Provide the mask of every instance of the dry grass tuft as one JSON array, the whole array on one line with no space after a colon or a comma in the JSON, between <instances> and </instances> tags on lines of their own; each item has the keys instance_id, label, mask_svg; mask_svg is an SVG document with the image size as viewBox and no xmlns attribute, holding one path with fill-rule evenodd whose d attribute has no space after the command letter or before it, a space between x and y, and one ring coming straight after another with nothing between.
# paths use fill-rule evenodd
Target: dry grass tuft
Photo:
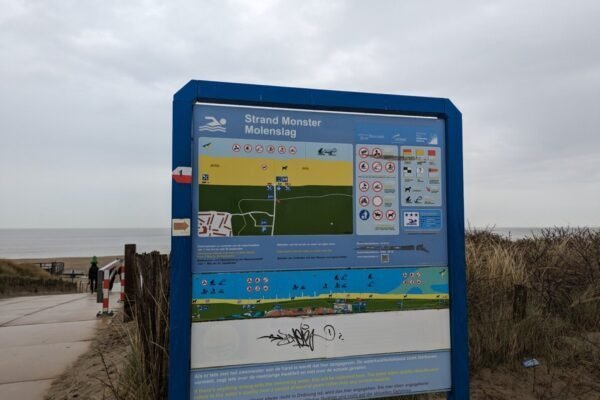
<instances>
[{"instance_id":1,"label":"dry grass tuft","mask_svg":"<svg viewBox=\"0 0 600 400\"><path fill-rule=\"evenodd\" d=\"M569 345L567 338L580 337L591 331L600 331L600 232L587 229L555 228L544 230L539 236L515 241L504 239L488 231L469 231L467 235L467 266L469 307L470 361L473 370L505 364L514 365L526 357L540 357L551 363L572 359L578 350ZM515 302L524 302L525 316L515 315ZM526 300L515 299L515 292L519 290L518 285L527 292ZM590 352L578 354L592 362L600 361Z\"/></svg>"},{"instance_id":2,"label":"dry grass tuft","mask_svg":"<svg viewBox=\"0 0 600 400\"><path fill-rule=\"evenodd\" d=\"M32 264L19 264L9 260L0 259L0 276L14 276L34 278L51 278L51 275L46 271Z\"/></svg>"}]
</instances>

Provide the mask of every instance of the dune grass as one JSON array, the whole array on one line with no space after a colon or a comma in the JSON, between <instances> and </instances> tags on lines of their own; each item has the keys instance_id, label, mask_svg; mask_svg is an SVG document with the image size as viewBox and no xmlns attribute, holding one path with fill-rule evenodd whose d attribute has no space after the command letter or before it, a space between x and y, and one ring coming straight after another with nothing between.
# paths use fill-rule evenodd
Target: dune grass
<instances>
[{"instance_id":1,"label":"dune grass","mask_svg":"<svg viewBox=\"0 0 600 400\"><path fill-rule=\"evenodd\" d=\"M7 296L48 293L62 293L75 292L77 288L76 284L51 275L46 271L32 264L19 264L9 260L0 259L0 297Z\"/></svg>"},{"instance_id":2,"label":"dune grass","mask_svg":"<svg viewBox=\"0 0 600 400\"><path fill-rule=\"evenodd\" d=\"M25 277L32 278L51 278L51 275L46 271L39 267L32 264L18 264L12 261L8 260L0 259L0 277L11 276Z\"/></svg>"},{"instance_id":3,"label":"dune grass","mask_svg":"<svg viewBox=\"0 0 600 400\"><path fill-rule=\"evenodd\" d=\"M504 239L487 231L469 231L467 237L467 260L470 358L472 370L501 365L517 365L524 357L542 357L551 363L563 362L573 356L575 350L569 346L568 338L583 337L589 332L600 331L600 232L587 229L554 228L545 230L540 235L515 241ZM515 290L519 285L527 290L526 313L522 319L514 314ZM590 362L600 362L600 359L594 359L594 353L577 355L589 358Z\"/></svg>"}]
</instances>

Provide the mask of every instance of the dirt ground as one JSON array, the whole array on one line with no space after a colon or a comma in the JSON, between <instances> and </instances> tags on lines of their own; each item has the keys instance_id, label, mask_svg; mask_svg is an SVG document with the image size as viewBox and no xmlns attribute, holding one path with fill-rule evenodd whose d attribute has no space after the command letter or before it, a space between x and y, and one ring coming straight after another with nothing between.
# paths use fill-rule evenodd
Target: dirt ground
<instances>
[{"instance_id":1,"label":"dirt ground","mask_svg":"<svg viewBox=\"0 0 600 400\"><path fill-rule=\"evenodd\" d=\"M126 325L121 322L121 317L117 315L104 327L99 330L87 353L83 355L64 373L53 382L45 399L50 400L84 399L95 400L112 400L116 398L112 389L116 389L121 370L125 364L128 348L127 341Z\"/></svg>"},{"instance_id":2,"label":"dirt ground","mask_svg":"<svg viewBox=\"0 0 600 400\"><path fill-rule=\"evenodd\" d=\"M540 365L534 369L525 369L521 365L505 366L495 369L483 369L475 374L471 382L471 393L473 399L502 400L506 399L539 400L600 400L600 367L597 363L597 355L600 350L600 332L589 332L581 335L565 338L565 342L570 344L561 351L568 355L563 361L552 362L539 357Z\"/></svg>"},{"instance_id":3,"label":"dirt ground","mask_svg":"<svg viewBox=\"0 0 600 400\"><path fill-rule=\"evenodd\" d=\"M581 365L580 367L548 367L543 359L540 366L535 369L535 382L533 370L515 366L511 368L505 366L495 369L485 369L474 374L471 379L471 399L476 400L566 400L600 400L600 366ZM68 371L54 381L46 398L48 400L86 399L95 400L116 400L111 387L116 387L119 377L126 362L126 355L128 351L126 328L118 316L99 332L89 351L78 359ZM438 394L408 397L415 400L430 400L445 399L445 396ZM600 345L600 333L593 333L589 338L594 345Z\"/></svg>"},{"instance_id":4,"label":"dirt ground","mask_svg":"<svg viewBox=\"0 0 600 400\"><path fill-rule=\"evenodd\" d=\"M595 376L585 369L581 368L570 369L542 366L536 368L534 381L533 370L512 371L505 368L494 370L485 369L472 377L471 390L472 399L501 400L515 399L524 400L548 400L552 399L561 400L600 400L600 384Z\"/></svg>"}]
</instances>

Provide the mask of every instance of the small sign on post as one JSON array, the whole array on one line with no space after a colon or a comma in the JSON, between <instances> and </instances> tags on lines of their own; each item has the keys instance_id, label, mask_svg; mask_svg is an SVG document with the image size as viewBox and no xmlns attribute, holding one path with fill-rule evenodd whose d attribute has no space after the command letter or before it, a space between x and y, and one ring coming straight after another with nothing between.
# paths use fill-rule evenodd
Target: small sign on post
<instances>
[{"instance_id":1,"label":"small sign on post","mask_svg":"<svg viewBox=\"0 0 600 400\"><path fill-rule=\"evenodd\" d=\"M190 234L191 224L190 219L184 219L186 218L182 219L173 219L172 222L172 236L190 236Z\"/></svg>"}]
</instances>

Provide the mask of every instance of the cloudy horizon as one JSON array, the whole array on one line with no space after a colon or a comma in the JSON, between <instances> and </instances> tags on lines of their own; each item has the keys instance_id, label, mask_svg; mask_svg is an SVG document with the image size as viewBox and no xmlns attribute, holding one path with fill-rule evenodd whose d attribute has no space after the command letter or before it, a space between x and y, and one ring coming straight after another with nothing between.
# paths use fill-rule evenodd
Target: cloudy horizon
<instances>
[{"instance_id":1,"label":"cloudy horizon","mask_svg":"<svg viewBox=\"0 0 600 400\"><path fill-rule=\"evenodd\" d=\"M450 98L463 114L465 197L465 219L472 226L526 227L557 226L600 226L600 136L595 117L600 103L600 48L595 41L600 35L600 3L593 1L522 2L434 1L407 2L385 1L246 1L160 2L151 0L62 2L0 0L0 85L0 191L0 228L168 227L170 223L171 147L171 102L173 94L189 80L195 79Z\"/></svg>"}]
</instances>

